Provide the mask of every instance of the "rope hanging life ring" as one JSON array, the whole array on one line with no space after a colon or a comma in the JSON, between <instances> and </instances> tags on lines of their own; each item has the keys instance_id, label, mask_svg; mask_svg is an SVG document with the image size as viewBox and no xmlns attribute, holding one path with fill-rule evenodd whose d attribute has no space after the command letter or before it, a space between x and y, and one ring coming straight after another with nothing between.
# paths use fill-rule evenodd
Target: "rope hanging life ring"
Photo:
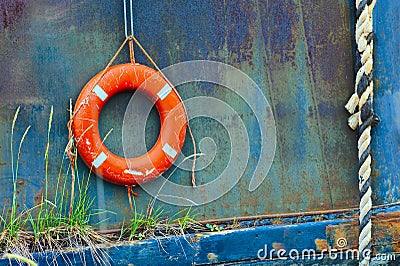
<instances>
[{"instance_id":1,"label":"rope hanging life ring","mask_svg":"<svg viewBox=\"0 0 400 266\"><path fill-rule=\"evenodd\" d=\"M109 182L121 185L135 185L151 181L166 171L174 162L181 150L186 135L187 115L181 99L177 93L158 72L144 65L128 63L110 67L105 73L99 73L90 80L83 88L76 102L73 120L73 131L78 152L85 164L98 176ZM100 112L107 101L113 96L121 92L138 90L154 103L160 116L160 133L154 146L144 155L134 158L122 158L109 151L102 141L99 133L98 124Z\"/></svg>"}]
</instances>

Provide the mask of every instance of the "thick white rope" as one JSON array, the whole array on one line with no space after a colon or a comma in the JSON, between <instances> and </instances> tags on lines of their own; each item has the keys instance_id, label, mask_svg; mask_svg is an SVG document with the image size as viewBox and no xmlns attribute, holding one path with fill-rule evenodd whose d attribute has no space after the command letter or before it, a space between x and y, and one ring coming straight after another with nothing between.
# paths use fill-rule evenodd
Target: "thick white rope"
<instances>
[{"instance_id":1,"label":"thick white rope","mask_svg":"<svg viewBox=\"0 0 400 266\"><path fill-rule=\"evenodd\" d=\"M373 113L373 79L372 75L373 65L373 9L377 0L356 0L356 13L355 38L357 46L357 56L355 70L356 70L355 87L355 91L346 105L346 109L352 114L348 121L350 126L353 130L358 129L358 133L359 183L360 199L359 230L359 265L369 265L371 254L372 256L371 245L371 227L372 229L371 216L372 203L371 196L372 192L370 174L371 176L371 128L379 123L379 117Z\"/></svg>"}]
</instances>

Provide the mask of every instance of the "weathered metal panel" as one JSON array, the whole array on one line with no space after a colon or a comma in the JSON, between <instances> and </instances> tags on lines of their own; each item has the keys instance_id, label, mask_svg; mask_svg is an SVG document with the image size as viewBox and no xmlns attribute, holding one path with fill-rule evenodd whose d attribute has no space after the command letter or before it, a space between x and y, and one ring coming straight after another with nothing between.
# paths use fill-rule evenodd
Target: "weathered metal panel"
<instances>
[{"instance_id":1,"label":"weathered metal panel","mask_svg":"<svg viewBox=\"0 0 400 266\"><path fill-rule=\"evenodd\" d=\"M260 142L258 125L245 102L231 92L206 84L177 88L184 99L197 95L217 97L231 105L241 115L251 140L250 159L244 176L230 192L214 202L198 207L203 219L341 208L356 206L358 202L356 136L346 125L347 115L343 106L353 87L351 25L352 0L332 1L269 0L249 1L135 1L135 35L161 67L188 60L207 59L228 63L247 73L263 90L273 110L277 128L277 150L272 168L261 186L254 192L248 192L248 183L257 163ZM1 198L4 203L11 198L11 175L9 140L12 117L17 105L22 107L16 126L16 141L28 124L32 126L24 144L20 164L20 175L23 182L19 187L21 204L32 206L44 185L44 153L46 142L47 120L51 104L55 109L51 139L50 183L55 186L61 160L67 161L63 153L67 140L68 99L75 99L86 82L105 66L123 40L123 14L122 1L10 1L2 0L0 16L0 90L2 97L0 107L1 121L0 147ZM97 207L115 211L102 226L112 227L131 216L125 188L104 183L99 178L91 178L90 194L98 196ZM212 120L193 120L192 129L197 140L210 135L219 146L219 154L210 167L198 173L198 183L212 179L224 169L230 149L226 142L227 134ZM113 126L114 130L106 144L114 151L122 155L121 136L122 117L129 98L125 95L117 97L108 103L101 117L100 129L103 135ZM174 183L189 184L190 173L178 170L173 177ZM145 210L150 196L144 195L135 199L139 210ZM157 119L150 119L149 130L157 131ZM149 65L144 55L137 51L136 60ZM189 140L183 149L186 155L192 152ZM128 58L126 49L117 61L126 62ZM80 172L89 171L81 165ZM155 140L155 132L148 141Z\"/></svg>"}]
</instances>

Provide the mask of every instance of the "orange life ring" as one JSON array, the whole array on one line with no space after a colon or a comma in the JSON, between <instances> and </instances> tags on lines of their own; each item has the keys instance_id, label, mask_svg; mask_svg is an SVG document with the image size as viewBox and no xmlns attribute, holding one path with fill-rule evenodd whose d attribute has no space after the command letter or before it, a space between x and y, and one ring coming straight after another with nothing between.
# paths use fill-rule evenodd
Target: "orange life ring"
<instances>
[{"instance_id":1,"label":"orange life ring","mask_svg":"<svg viewBox=\"0 0 400 266\"><path fill-rule=\"evenodd\" d=\"M166 171L176 159L182 148L186 133L187 118L185 109L178 94L168 84L158 72L148 67L138 64L121 64L109 68L103 75L99 73L90 80L83 88L76 102L73 120L73 129L76 145L81 158L90 169L98 176L109 182L122 185L134 185L151 181ZM98 122L100 113L104 105L112 96L124 91L134 91L138 89L148 98L154 102L160 117L160 134L154 146L144 155L134 158L123 158L114 154L103 144L99 133Z\"/></svg>"}]
</instances>

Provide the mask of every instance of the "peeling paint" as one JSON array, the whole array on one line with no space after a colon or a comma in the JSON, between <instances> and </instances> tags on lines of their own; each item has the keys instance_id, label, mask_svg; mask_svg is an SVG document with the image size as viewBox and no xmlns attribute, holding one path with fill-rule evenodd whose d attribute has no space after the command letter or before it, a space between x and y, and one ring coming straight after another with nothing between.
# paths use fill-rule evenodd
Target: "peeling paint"
<instances>
[{"instance_id":1,"label":"peeling paint","mask_svg":"<svg viewBox=\"0 0 400 266\"><path fill-rule=\"evenodd\" d=\"M210 262L210 263L214 263L218 262L218 256L216 254L212 253L208 253L207 256L207 257Z\"/></svg>"}]
</instances>

